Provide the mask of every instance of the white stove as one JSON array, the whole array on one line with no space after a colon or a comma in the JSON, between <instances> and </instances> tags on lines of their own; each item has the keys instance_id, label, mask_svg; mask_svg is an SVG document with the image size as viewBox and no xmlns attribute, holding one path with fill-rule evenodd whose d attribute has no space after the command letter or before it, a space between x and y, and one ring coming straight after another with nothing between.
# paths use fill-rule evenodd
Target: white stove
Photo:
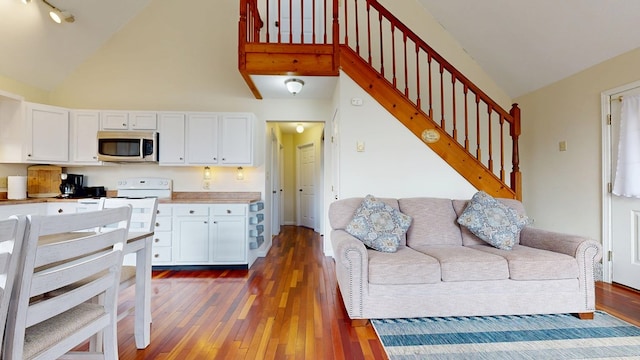
<instances>
[{"instance_id":1,"label":"white stove","mask_svg":"<svg viewBox=\"0 0 640 360\"><path fill-rule=\"evenodd\" d=\"M119 180L117 183L117 197L137 198L150 197L156 197L161 199L172 198L172 180L167 178L145 177L138 177L136 178L130 178Z\"/></svg>"}]
</instances>

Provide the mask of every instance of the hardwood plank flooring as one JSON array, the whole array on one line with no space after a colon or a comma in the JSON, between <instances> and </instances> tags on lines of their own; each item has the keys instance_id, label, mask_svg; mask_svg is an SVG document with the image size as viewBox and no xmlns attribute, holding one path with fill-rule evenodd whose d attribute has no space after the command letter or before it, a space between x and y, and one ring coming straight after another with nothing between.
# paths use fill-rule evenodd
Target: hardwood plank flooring
<instances>
[{"instance_id":1,"label":"hardwood plank flooring","mask_svg":"<svg viewBox=\"0 0 640 360\"><path fill-rule=\"evenodd\" d=\"M305 227L284 226L280 235L274 238L273 245L267 257L258 259L250 270L154 271L152 282L152 312L153 320L150 345L144 350L136 350L133 334L133 314L118 322L118 331L120 359L312 359L387 359L386 355L372 326L352 327L337 290L333 259L322 254L322 237ZM596 283L596 299L598 308L640 326L640 293L615 285ZM121 292L121 305L132 302L134 297L133 288Z\"/></svg>"},{"instance_id":2,"label":"hardwood plank flooring","mask_svg":"<svg viewBox=\"0 0 640 360\"><path fill-rule=\"evenodd\" d=\"M258 259L250 270L153 271L152 284L152 319L151 344L144 350L136 350L133 334L133 315L128 316L118 323L119 353L121 359L362 359L387 359L386 355L371 325L356 328L351 326L337 288L333 259L322 254L322 237L310 230L302 227L284 226L280 235L274 239L272 248L267 257ZM121 292L121 302L133 301L133 288Z\"/></svg>"}]
</instances>

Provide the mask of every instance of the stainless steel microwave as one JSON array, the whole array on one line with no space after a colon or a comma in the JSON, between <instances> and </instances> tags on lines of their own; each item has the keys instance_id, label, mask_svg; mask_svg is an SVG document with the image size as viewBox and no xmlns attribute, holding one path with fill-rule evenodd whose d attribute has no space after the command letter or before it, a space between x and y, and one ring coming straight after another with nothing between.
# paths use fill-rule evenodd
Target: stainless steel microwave
<instances>
[{"instance_id":1,"label":"stainless steel microwave","mask_svg":"<svg viewBox=\"0 0 640 360\"><path fill-rule=\"evenodd\" d=\"M98 145L98 160L109 162L158 162L158 132L130 131L98 131L97 135Z\"/></svg>"}]
</instances>

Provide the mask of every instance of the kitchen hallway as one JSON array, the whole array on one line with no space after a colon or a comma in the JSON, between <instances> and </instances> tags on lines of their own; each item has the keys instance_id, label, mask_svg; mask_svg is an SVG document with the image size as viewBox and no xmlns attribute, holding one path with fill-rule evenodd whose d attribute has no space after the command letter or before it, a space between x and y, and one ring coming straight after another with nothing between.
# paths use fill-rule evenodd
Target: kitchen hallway
<instances>
[{"instance_id":1,"label":"kitchen hallway","mask_svg":"<svg viewBox=\"0 0 640 360\"><path fill-rule=\"evenodd\" d=\"M272 248L266 257L258 259L250 270L220 270L154 271L152 282L152 312L153 320L150 345L144 350L136 350L133 332L133 314L118 322L119 353L122 360L137 359L329 359L383 359L387 358L372 326L354 328L350 324L337 289L333 259L322 254L322 237L308 228L284 225L280 235L274 238ZM640 293L620 286L597 282L596 287L596 307L640 327ZM121 307L133 301L134 294L131 287L121 293Z\"/></svg>"}]
</instances>

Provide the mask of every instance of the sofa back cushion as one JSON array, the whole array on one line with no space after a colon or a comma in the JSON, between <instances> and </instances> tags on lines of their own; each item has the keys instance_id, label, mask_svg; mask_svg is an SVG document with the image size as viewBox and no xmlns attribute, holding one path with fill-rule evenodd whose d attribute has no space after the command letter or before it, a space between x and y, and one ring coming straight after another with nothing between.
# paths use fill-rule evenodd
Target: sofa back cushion
<instances>
[{"instance_id":1,"label":"sofa back cushion","mask_svg":"<svg viewBox=\"0 0 640 360\"><path fill-rule=\"evenodd\" d=\"M467 246L474 245L486 245L486 242L476 236L463 226L459 226L462 237L462 241L463 245ZM514 199L500 198L495 198L505 205L510 207L515 210L519 214L526 215L526 213L523 204L519 201ZM452 203L456 214L456 218L462 214L468 204L469 200L453 200ZM516 239L516 244L519 244L519 239L520 238Z\"/></svg>"},{"instance_id":2,"label":"sofa back cushion","mask_svg":"<svg viewBox=\"0 0 640 360\"><path fill-rule=\"evenodd\" d=\"M414 198L404 198L398 200L401 212L412 217L413 222L407 233L407 246L418 249L424 246L441 245L462 245L462 241L460 228L456 222L457 216L450 199L419 197Z\"/></svg>"},{"instance_id":3,"label":"sofa back cushion","mask_svg":"<svg viewBox=\"0 0 640 360\"><path fill-rule=\"evenodd\" d=\"M335 201L330 205L329 212L329 220L331 228L335 230L345 230L348 225L352 220L355 214L356 210L361 204L365 197L355 197L353 198L347 198ZM377 198L375 199L382 201L398 211L399 209L398 200L391 198ZM404 234L400 240L400 245L402 246L406 245L406 237Z\"/></svg>"}]
</instances>

